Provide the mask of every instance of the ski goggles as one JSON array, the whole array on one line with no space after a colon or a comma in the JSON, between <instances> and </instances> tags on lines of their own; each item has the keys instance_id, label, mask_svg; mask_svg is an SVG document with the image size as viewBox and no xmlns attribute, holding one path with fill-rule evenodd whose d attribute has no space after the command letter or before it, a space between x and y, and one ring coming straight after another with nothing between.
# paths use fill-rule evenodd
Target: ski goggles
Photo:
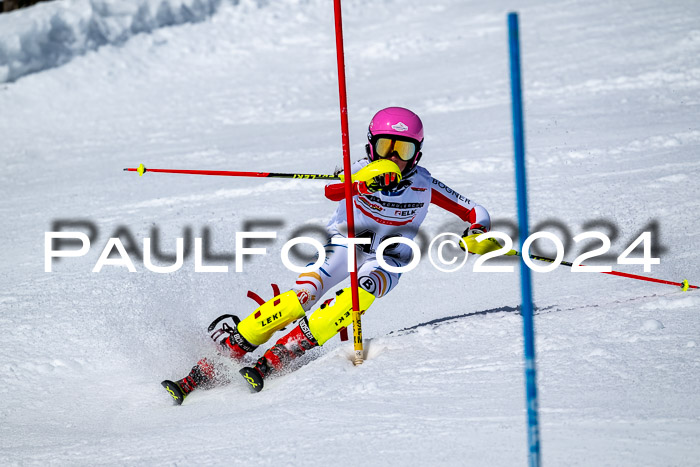
<instances>
[{"instance_id":1,"label":"ski goggles","mask_svg":"<svg viewBox=\"0 0 700 467\"><path fill-rule=\"evenodd\" d=\"M371 142L375 158L389 158L396 154L402 161L411 161L416 155L420 147L420 143L412 139L393 136L376 136L371 138Z\"/></svg>"}]
</instances>

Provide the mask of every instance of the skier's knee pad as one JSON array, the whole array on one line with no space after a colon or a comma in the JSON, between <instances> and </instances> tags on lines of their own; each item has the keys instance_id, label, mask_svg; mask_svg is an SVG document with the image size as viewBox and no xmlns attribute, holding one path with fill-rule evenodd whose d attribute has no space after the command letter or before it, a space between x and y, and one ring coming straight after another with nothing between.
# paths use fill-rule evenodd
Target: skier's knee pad
<instances>
[{"instance_id":1,"label":"skier's knee pad","mask_svg":"<svg viewBox=\"0 0 700 467\"><path fill-rule=\"evenodd\" d=\"M343 328L351 324L353 320L352 315L352 299L351 288L348 287L338 292L334 302L328 305L324 304L308 318L309 330L320 346L330 339ZM375 300L375 296L360 287L358 290L360 310L363 314Z\"/></svg>"},{"instance_id":2,"label":"skier's knee pad","mask_svg":"<svg viewBox=\"0 0 700 467\"><path fill-rule=\"evenodd\" d=\"M238 324L238 330L242 336L254 346L260 345L268 341L273 334L293 321L304 316L305 313L294 291L290 290L277 296L261 305L250 315Z\"/></svg>"}]
</instances>

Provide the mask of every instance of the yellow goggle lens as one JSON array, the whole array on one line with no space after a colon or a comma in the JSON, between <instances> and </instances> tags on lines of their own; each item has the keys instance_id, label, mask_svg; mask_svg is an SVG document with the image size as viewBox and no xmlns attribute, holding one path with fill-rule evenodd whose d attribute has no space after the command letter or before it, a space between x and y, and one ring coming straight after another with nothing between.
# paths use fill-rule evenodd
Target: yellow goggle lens
<instances>
[{"instance_id":1,"label":"yellow goggle lens","mask_svg":"<svg viewBox=\"0 0 700 467\"><path fill-rule=\"evenodd\" d=\"M381 158L391 157L395 153L397 153L400 160L409 161L416 155L416 146L413 142L397 140L383 137L376 140L374 149L377 156Z\"/></svg>"}]
</instances>

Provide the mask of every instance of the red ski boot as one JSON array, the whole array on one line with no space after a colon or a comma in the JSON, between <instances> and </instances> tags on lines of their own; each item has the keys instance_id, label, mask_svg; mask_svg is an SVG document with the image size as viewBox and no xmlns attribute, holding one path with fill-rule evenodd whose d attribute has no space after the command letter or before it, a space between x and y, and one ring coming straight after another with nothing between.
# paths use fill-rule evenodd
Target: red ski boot
<instances>
[{"instance_id":1,"label":"red ski boot","mask_svg":"<svg viewBox=\"0 0 700 467\"><path fill-rule=\"evenodd\" d=\"M291 361L302 355L308 350L319 345L311 333L308 326L308 321L305 316L293 330L283 337L260 358L254 367L245 367L239 371L250 385L254 392L258 392L262 390L264 383L264 379L273 372L279 372Z\"/></svg>"},{"instance_id":2,"label":"red ski boot","mask_svg":"<svg viewBox=\"0 0 700 467\"><path fill-rule=\"evenodd\" d=\"M216 372L212 363L205 358L203 358L193 367L188 376L176 382L168 380L164 380L161 384L170 394L173 398L176 405L181 405L188 394L198 387L208 387L212 385L215 380Z\"/></svg>"},{"instance_id":3,"label":"red ski boot","mask_svg":"<svg viewBox=\"0 0 700 467\"><path fill-rule=\"evenodd\" d=\"M229 355L234 359L239 360L247 353L254 351L257 347L244 338L238 330L238 326L240 319L234 315L222 315L215 320L209 325L208 330L212 339L220 345L223 352Z\"/></svg>"}]
</instances>

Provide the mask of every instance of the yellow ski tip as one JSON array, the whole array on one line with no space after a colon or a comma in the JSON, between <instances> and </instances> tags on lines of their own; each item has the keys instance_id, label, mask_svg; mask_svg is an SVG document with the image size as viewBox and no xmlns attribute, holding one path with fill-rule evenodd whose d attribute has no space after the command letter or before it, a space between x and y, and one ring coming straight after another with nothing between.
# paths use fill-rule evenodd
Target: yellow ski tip
<instances>
[{"instance_id":1,"label":"yellow ski tip","mask_svg":"<svg viewBox=\"0 0 700 467\"><path fill-rule=\"evenodd\" d=\"M689 288L689 284L688 280L683 280L682 283L682 291L686 292Z\"/></svg>"},{"instance_id":2,"label":"yellow ski tip","mask_svg":"<svg viewBox=\"0 0 700 467\"><path fill-rule=\"evenodd\" d=\"M143 164L140 164L138 168L137 169L137 173L140 175L138 176L142 176L147 170Z\"/></svg>"}]
</instances>

